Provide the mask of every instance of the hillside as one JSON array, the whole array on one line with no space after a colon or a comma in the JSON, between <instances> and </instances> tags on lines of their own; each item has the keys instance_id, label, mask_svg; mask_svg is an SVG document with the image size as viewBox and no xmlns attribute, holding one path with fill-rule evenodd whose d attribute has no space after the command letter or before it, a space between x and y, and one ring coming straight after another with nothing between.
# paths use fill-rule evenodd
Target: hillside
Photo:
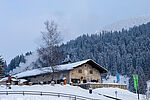
<instances>
[{"instance_id":1,"label":"hillside","mask_svg":"<svg viewBox=\"0 0 150 100\"><path fill-rule=\"evenodd\" d=\"M97 34L89 35L85 35L81 36L74 40L72 40L66 44L60 46L67 55L68 53L73 61L78 61L89 58L94 60L101 65L106 68L110 71L112 75L117 75L115 74L119 73L123 75L127 75L130 78L129 83L130 84L129 89L132 91L134 91L133 87L133 83L132 74L136 73L139 75L140 91L141 93L145 93L146 89L146 83L150 78L150 73L149 75L150 69L150 42L150 23L149 23L138 26L139 27L134 27L128 30L123 30L119 32L105 32Z\"/></svg>"},{"instance_id":2,"label":"hillside","mask_svg":"<svg viewBox=\"0 0 150 100\"><path fill-rule=\"evenodd\" d=\"M22 55L23 59L24 57L24 62L17 63L19 64L14 67L16 68L12 68L14 69L9 72L9 73L13 75L14 74L16 74L27 70L34 69L36 65L36 60L38 59L38 55L36 52L32 53L29 55L24 55L26 56ZM9 64L9 66L10 66L10 65ZM38 67L38 66L37 65L37 67Z\"/></svg>"},{"instance_id":3,"label":"hillside","mask_svg":"<svg viewBox=\"0 0 150 100\"><path fill-rule=\"evenodd\" d=\"M63 52L65 56L70 55L72 62L78 61L86 59L92 59L98 63L102 66L108 69L112 75L116 75L118 73L122 75L126 75L130 78L129 81L129 85L130 83L129 89L134 92L132 74L136 74L135 73L139 75L140 93L145 93L146 91L147 86L146 82L150 79L150 73L149 75L150 69L150 41L150 23L149 23L133 27L128 30L124 30L117 32L105 32L89 35L84 35L79 37L74 40L72 40L65 44L63 44L59 47ZM28 60L27 62L22 62L26 64L22 64L18 62L22 60L12 60L12 64L8 65L8 69L16 69L17 66L21 68L21 69L25 67L28 69L31 69L35 67L39 67L43 66L42 64L42 60L38 58L36 59L35 57L34 62L33 62L29 60L31 64L27 64ZM11 68L12 65L12 67L16 66L15 68Z\"/></svg>"},{"instance_id":4,"label":"hillside","mask_svg":"<svg viewBox=\"0 0 150 100\"><path fill-rule=\"evenodd\" d=\"M8 70L9 74L13 75L14 74L15 74L28 70L33 69L39 67L37 66L38 62L36 62L38 58L38 54L36 52L32 52L31 54L31 52L27 52L24 56L23 54L18 56L17 56L13 59L11 61L9 65L8 66L7 72Z\"/></svg>"}]
</instances>

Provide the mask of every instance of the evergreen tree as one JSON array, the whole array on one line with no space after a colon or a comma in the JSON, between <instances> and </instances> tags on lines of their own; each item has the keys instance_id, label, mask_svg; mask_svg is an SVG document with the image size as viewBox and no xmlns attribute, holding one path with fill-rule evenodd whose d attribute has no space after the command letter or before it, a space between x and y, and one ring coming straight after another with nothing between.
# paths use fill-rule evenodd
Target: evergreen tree
<instances>
[{"instance_id":1,"label":"evergreen tree","mask_svg":"<svg viewBox=\"0 0 150 100\"><path fill-rule=\"evenodd\" d=\"M2 57L0 55L0 74L5 74L4 67L4 61Z\"/></svg>"}]
</instances>

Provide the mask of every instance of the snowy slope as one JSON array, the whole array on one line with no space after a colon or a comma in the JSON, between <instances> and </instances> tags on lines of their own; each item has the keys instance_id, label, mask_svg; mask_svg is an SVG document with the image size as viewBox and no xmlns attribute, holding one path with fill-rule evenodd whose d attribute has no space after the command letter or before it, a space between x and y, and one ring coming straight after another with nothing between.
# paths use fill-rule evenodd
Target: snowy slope
<instances>
[{"instance_id":1,"label":"snowy slope","mask_svg":"<svg viewBox=\"0 0 150 100\"><path fill-rule=\"evenodd\" d=\"M97 99L102 100L113 100L115 99L108 98L104 96L103 95L108 95L106 96L116 97L115 92L116 90L118 94L118 97L123 100L137 100L137 95L127 90L125 90L117 88L102 88L94 89L92 94L89 94L89 91L76 86L64 85L66 86L57 85L53 86L49 85L35 85L31 86L12 86L12 89L6 89L5 87L1 87L0 85L0 91L8 91L6 90L11 91L33 91L54 92L60 93L71 94L81 96ZM0 95L0 100L72 100L67 97L57 97L49 96L51 97L47 96L31 96L23 95L25 96L21 95ZM141 94L140 96L141 100L143 100L143 98ZM100 95L97 93L104 94L102 95Z\"/></svg>"},{"instance_id":2,"label":"snowy slope","mask_svg":"<svg viewBox=\"0 0 150 100\"><path fill-rule=\"evenodd\" d=\"M14 69L12 70L14 71L10 71L10 74L14 75L15 74L28 70L33 69L34 66L33 65L36 61L38 59L38 55L37 52L33 52L31 55L25 56L25 58L26 62L24 63L20 63L19 66Z\"/></svg>"},{"instance_id":3,"label":"snowy slope","mask_svg":"<svg viewBox=\"0 0 150 100\"><path fill-rule=\"evenodd\" d=\"M105 95L111 96L112 97L116 97L115 91L117 91L117 98L121 99L122 100L139 100L137 98L137 94L130 92L130 91L117 88L97 88L99 89L95 89L94 92L99 93ZM140 100L144 100L145 96L141 95L140 96Z\"/></svg>"},{"instance_id":4,"label":"snowy slope","mask_svg":"<svg viewBox=\"0 0 150 100\"><path fill-rule=\"evenodd\" d=\"M33 86L12 86L12 89L9 89L9 91L36 91L51 92L61 93L70 94L81 96L87 97L90 98L98 99L103 100L112 100L112 99L104 97L104 96L96 94L98 93L89 94L89 91L76 86L64 85L66 86L57 85L53 86L49 85L35 85ZM24 95L26 96L18 95L7 95L9 96L4 95L0 95L0 100L16 100L18 97L18 99L21 98L20 100L70 100L67 96L66 98L62 97L58 97L60 98L51 96L50 97L48 96L30 96ZM4 90L8 90L4 88L6 87L0 87L0 91Z\"/></svg>"},{"instance_id":5,"label":"snowy slope","mask_svg":"<svg viewBox=\"0 0 150 100\"><path fill-rule=\"evenodd\" d=\"M143 16L133 17L128 19L117 21L119 22L115 22L109 25L107 25L100 30L101 32L101 30L110 31L120 31L123 29L121 28L127 29L131 28L135 26L137 26L148 23L149 21L150 23L150 14L148 14Z\"/></svg>"}]
</instances>

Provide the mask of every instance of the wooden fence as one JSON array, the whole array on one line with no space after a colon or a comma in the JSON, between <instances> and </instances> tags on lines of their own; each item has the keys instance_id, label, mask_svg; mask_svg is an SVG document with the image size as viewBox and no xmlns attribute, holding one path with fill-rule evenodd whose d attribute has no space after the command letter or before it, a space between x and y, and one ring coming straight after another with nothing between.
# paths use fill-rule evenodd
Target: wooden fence
<instances>
[{"instance_id":1,"label":"wooden fence","mask_svg":"<svg viewBox=\"0 0 150 100\"><path fill-rule=\"evenodd\" d=\"M70 99L71 100L101 100L103 99L98 99L90 98L82 96L75 95L69 94L60 93L50 92L35 91L0 91L0 95L7 95L14 94L12 95L19 94L24 96L27 95L33 95L48 96L62 97L66 97Z\"/></svg>"}]
</instances>

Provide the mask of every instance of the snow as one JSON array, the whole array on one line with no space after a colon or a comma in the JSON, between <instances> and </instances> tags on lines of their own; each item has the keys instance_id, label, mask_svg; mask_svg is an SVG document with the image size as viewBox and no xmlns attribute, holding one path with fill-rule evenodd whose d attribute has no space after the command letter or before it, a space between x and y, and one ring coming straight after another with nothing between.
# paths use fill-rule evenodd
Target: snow
<instances>
[{"instance_id":1,"label":"snow","mask_svg":"<svg viewBox=\"0 0 150 100\"><path fill-rule=\"evenodd\" d=\"M147 82L147 95L150 99L150 80L148 81Z\"/></svg>"},{"instance_id":2,"label":"snow","mask_svg":"<svg viewBox=\"0 0 150 100\"><path fill-rule=\"evenodd\" d=\"M106 100L112 100L112 99L105 97L101 95L96 94L98 93L89 94L89 91L76 86L64 85L66 86L57 85L53 86L49 85L34 85L32 86L12 86L12 89L7 89L4 87L0 87L0 90L3 91L36 91L51 92L62 93L75 95L82 96L95 99ZM21 100L71 100L67 97L59 97L55 96L57 97L49 96L50 97L46 96L31 96L27 95L29 96L25 95L26 96L20 95L1 95L0 98L0 100L16 100L18 97L18 100L20 99Z\"/></svg>"},{"instance_id":3,"label":"snow","mask_svg":"<svg viewBox=\"0 0 150 100\"><path fill-rule=\"evenodd\" d=\"M128 30L128 29L133 27L136 26L137 26L148 23L149 21L150 23L150 14L146 14L148 15L139 16L130 18L129 19L121 20L117 22L115 22L102 28L101 30L110 31L121 31L122 29L123 28Z\"/></svg>"},{"instance_id":4,"label":"snow","mask_svg":"<svg viewBox=\"0 0 150 100\"><path fill-rule=\"evenodd\" d=\"M19 73L13 76L20 78L32 76L34 76L47 73L49 72L53 72L52 71L50 67L43 67L45 68L41 68L30 70L23 72ZM88 59L86 60L85 60L73 63L68 64L58 65L56 66L57 70L58 71L71 70L78 66L79 66L91 60L92 59ZM97 62L95 62L92 60L95 64ZM103 68L103 69L107 70L104 68Z\"/></svg>"},{"instance_id":5,"label":"snow","mask_svg":"<svg viewBox=\"0 0 150 100\"><path fill-rule=\"evenodd\" d=\"M148 81L147 82L147 88L150 89L150 80Z\"/></svg>"},{"instance_id":6,"label":"snow","mask_svg":"<svg viewBox=\"0 0 150 100\"><path fill-rule=\"evenodd\" d=\"M137 94L130 92L130 91L117 88L100 88L94 89L92 94L89 94L89 90L86 90L81 88L77 86L65 85L64 86L56 84L55 86L47 85L41 85L23 86L15 86L13 85L11 89L6 89L6 87L4 86L0 86L0 91L38 91L49 92L62 93L75 95L82 96L95 99L104 100L113 100L115 99L108 98L104 96L103 95L108 95L106 96L116 97L115 91L117 91L117 97L123 100L137 100ZM74 100L67 97L63 97L45 96L40 96L22 95L15 95L10 94L8 95L0 95L0 100ZM140 100L144 100L143 97L145 96L141 95L140 96ZM103 94L101 95L98 94Z\"/></svg>"},{"instance_id":7,"label":"snow","mask_svg":"<svg viewBox=\"0 0 150 100\"><path fill-rule=\"evenodd\" d=\"M25 82L27 82L27 80L23 79L21 79L11 78L12 81L19 81L20 85L21 84ZM0 81L0 82L4 82L8 81L8 77L4 77L6 78L2 78Z\"/></svg>"},{"instance_id":8,"label":"snow","mask_svg":"<svg viewBox=\"0 0 150 100\"><path fill-rule=\"evenodd\" d=\"M16 74L15 76L14 74L14 77L21 78L25 77L34 76L46 73L51 72L52 72L50 68L51 67L44 67L46 68L41 68L30 70Z\"/></svg>"},{"instance_id":9,"label":"snow","mask_svg":"<svg viewBox=\"0 0 150 100\"><path fill-rule=\"evenodd\" d=\"M0 82L5 81L9 80L8 79L8 77L4 77L6 78L2 78L0 81Z\"/></svg>"},{"instance_id":10,"label":"snow","mask_svg":"<svg viewBox=\"0 0 150 100\"><path fill-rule=\"evenodd\" d=\"M14 69L12 70L14 71L10 71L10 74L14 75L15 74L25 71L28 69L29 70L33 69L33 65L32 65L35 61L36 63L36 61L38 58L38 53L37 52L33 52L31 55L25 56L25 58L26 62L24 63L20 63L19 66Z\"/></svg>"},{"instance_id":11,"label":"snow","mask_svg":"<svg viewBox=\"0 0 150 100\"><path fill-rule=\"evenodd\" d=\"M62 63L71 62L70 56L68 55L66 56L68 57L63 60L65 61L62 61Z\"/></svg>"},{"instance_id":12,"label":"snow","mask_svg":"<svg viewBox=\"0 0 150 100\"><path fill-rule=\"evenodd\" d=\"M116 82L117 81L117 77L115 76L108 75L107 74L106 79L102 79L103 83L105 84L109 84L110 82L110 84L114 83L114 80ZM116 84L123 85L127 85L128 87L129 83L129 77L121 75L119 75L120 80L119 83Z\"/></svg>"},{"instance_id":13,"label":"snow","mask_svg":"<svg viewBox=\"0 0 150 100\"><path fill-rule=\"evenodd\" d=\"M67 64L59 65L58 69L61 70L71 70L76 67L85 63L90 60L92 59L86 59L88 60L78 61L80 62L71 63Z\"/></svg>"},{"instance_id":14,"label":"snow","mask_svg":"<svg viewBox=\"0 0 150 100\"><path fill-rule=\"evenodd\" d=\"M2 78L0 81L1 82L3 82L8 81L8 77L4 77L6 78ZM12 81L16 81L18 80L12 77L11 79Z\"/></svg>"},{"instance_id":15,"label":"snow","mask_svg":"<svg viewBox=\"0 0 150 100\"><path fill-rule=\"evenodd\" d=\"M27 82L27 80L23 79L19 79L19 83L21 84L25 82Z\"/></svg>"},{"instance_id":16,"label":"snow","mask_svg":"<svg viewBox=\"0 0 150 100\"><path fill-rule=\"evenodd\" d=\"M13 81L19 81L17 79L13 78L10 79Z\"/></svg>"},{"instance_id":17,"label":"snow","mask_svg":"<svg viewBox=\"0 0 150 100\"><path fill-rule=\"evenodd\" d=\"M138 95L127 90L122 89L118 88L98 88L94 90L95 93L99 93L103 95L111 96L112 97L116 97L115 91L117 91L117 97L122 100L137 100L138 98L137 99ZM144 100L143 99L145 96L140 94L140 100Z\"/></svg>"}]
</instances>

